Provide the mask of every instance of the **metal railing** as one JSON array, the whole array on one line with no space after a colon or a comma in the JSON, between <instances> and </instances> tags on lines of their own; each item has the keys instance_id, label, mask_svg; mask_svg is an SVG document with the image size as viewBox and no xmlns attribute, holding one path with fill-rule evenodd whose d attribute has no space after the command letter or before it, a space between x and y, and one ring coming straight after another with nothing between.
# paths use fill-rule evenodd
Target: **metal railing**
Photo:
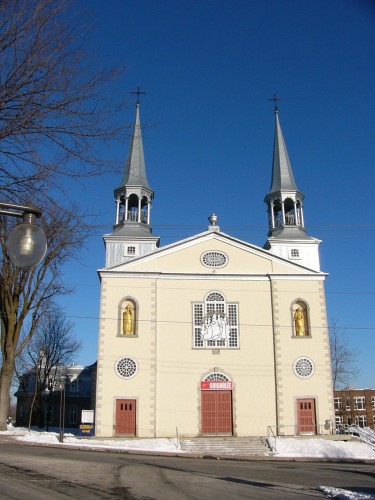
<instances>
[{"instance_id":1,"label":"metal railing","mask_svg":"<svg viewBox=\"0 0 375 500\"><path fill-rule=\"evenodd\" d=\"M271 438L271 434L275 437L291 437L303 435L320 435L333 434L335 433L330 420L323 424L316 424L313 426L314 430L311 430L311 426L296 424L273 426L267 426L267 436Z\"/></svg>"}]
</instances>

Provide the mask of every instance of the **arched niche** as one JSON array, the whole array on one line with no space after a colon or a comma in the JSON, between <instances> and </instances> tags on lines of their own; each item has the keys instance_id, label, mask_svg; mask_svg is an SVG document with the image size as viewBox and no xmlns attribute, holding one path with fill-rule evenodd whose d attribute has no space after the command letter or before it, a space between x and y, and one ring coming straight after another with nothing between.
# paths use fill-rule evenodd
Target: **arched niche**
<instances>
[{"instance_id":1,"label":"arched niche","mask_svg":"<svg viewBox=\"0 0 375 500\"><path fill-rule=\"evenodd\" d=\"M293 334L296 337L311 337L310 327L308 303L301 299L297 299L297 300L293 302L292 307Z\"/></svg>"}]
</instances>

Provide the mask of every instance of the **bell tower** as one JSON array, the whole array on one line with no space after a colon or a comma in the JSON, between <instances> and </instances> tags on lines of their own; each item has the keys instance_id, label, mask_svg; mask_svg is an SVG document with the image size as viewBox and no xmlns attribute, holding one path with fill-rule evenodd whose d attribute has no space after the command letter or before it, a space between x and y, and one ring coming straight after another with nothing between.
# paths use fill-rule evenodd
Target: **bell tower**
<instances>
[{"instance_id":1,"label":"bell tower","mask_svg":"<svg viewBox=\"0 0 375 500\"><path fill-rule=\"evenodd\" d=\"M133 93L137 95L136 110L134 126L121 184L114 191L114 195L116 204L115 223L111 234L104 235L106 250L106 268L112 267L152 252L159 246L160 238L152 234L152 228L150 223L151 215L151 206L154 195L153 191L149 185L146 174L140 118L140 106L139 95L144 94L139 88Z\"/></svg>"},{"instance_id":2,"label":"bell tower","mask_svg":"<svg viewBox=\"0 0 375 500\"><path fill-rule=\"evenodd\" d=\"M321 241L306 234L305 222L303 208L303 202L304 196L297 187L294 177L279 119L279 113L277 105L278 99L275 94L273 98L274 103L275 125L271 187L264 200L268 207L268 218L269 226L268 239L264 247L272 253L317 271L320 271L319 252L318 248Z\"/></svg>"}]
</instances>

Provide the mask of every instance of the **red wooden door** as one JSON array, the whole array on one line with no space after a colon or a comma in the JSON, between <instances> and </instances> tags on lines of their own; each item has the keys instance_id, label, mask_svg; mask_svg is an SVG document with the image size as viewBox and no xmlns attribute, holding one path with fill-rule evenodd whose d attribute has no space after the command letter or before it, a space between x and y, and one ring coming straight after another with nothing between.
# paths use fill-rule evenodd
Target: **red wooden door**
<instances>
[{"instance_id":1,"label":"red wooden door","mask_svg":"<svg viewBox=\"0 0 375 500\"><path fill-rule=\"evenodd\" d=\"M316 433L315 406L315 399L298 399L297 402L297 424L298 422L297 434L301 434L305 433L314 434Z\"/></svg>"},{"instance_id":2,"label":"red wooden door","mask_svg":"<svg viewBox=\"0 0 375 500\"><path fill-rule=\"evenodd\" d=\"M202 433L209 434L232 434L232 414L231 391L201 391L202 411Z\"/></svg>"},{"instance_id":3,"label":"red wooden door","mask_svg":"<svg viewBox=\"0 0 375 500\"><path fill-rule=\"evenodd\" d=\"M116 429L115 431L116 435L121 434L135 435L136 427L136 400L120 399L122 400L116 400Z\"/></svg>"}]
</instances>

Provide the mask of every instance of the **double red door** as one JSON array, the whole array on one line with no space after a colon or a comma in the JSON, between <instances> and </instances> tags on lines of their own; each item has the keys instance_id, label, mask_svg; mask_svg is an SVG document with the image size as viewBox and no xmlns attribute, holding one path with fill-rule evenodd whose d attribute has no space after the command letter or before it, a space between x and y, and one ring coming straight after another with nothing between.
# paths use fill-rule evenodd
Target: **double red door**
<instances>
[{"instance_id":1,"label":"double red door","mask_svg":"<svg viewBox=\"0 0 375 500\"><path fill-rule=\"evenodd\" d=\"M298 422L297 434L315 434L316 432L315 404L315 399L297 399L297 424Z\"/></svg>"},{"instance_id":2,"label":"double red door","mask_svg":"<svg viewBox=\"0 0 375 500\"><path fill-rule=\"evenodd\" d=\"M232 434L232 399L231 391L227 391L221 390L217 391L211 390L201 391L202 425L201 432L205 434Z\"/></svg>"},{"instance_id":3,"label":"double red door","mask_svg":"<svg viewBox=\"0 0 375 500\"><path fill-rule=\"evenodd\" d=\"M130 399L117 399L116 402L116 426L115 431L116 435L125 434L131 435L135 435L136 431L136 400Z\"/></svg>"}]
</instances>

